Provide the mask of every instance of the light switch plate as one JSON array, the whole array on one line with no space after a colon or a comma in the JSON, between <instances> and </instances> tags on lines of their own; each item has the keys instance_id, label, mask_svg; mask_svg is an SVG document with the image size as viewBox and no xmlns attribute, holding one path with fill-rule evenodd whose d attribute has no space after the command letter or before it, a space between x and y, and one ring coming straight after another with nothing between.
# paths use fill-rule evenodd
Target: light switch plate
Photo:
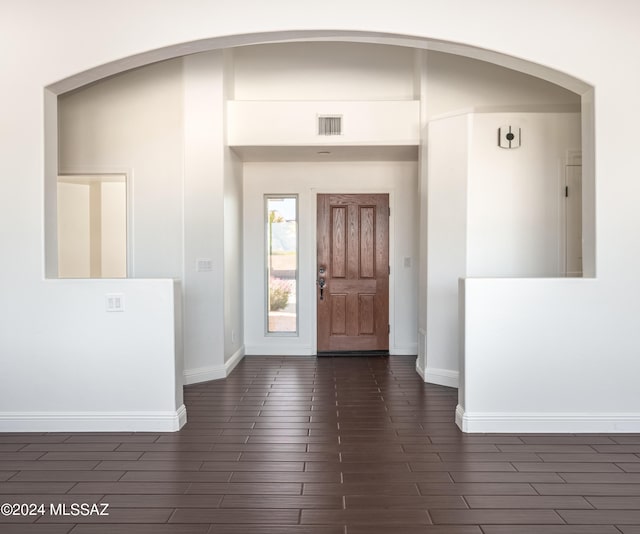
<instances>
[{"instance_id":1,"label":"light switch plate","mask_svg":"<svg viewBox=\"0 0 640 534\"><path fill-rule=\"evenodd\" d=\"M196 262L196 271L199 272L211 272L212 270L212 260L210 259L197 259Z\"/></svg>"}]
</instances>

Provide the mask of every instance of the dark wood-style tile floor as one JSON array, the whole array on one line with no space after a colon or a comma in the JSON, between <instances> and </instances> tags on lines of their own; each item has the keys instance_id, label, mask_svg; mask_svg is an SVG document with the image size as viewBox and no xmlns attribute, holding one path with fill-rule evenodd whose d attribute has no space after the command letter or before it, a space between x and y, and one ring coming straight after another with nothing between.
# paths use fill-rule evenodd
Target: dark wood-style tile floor
<instances>
[{"instance_id":1,"label":"dark wood-style tile floor","mask_svg":"<svg viewBox=\"0 0 640 534\"><path fill-rule=\"evenodd\" d=\"M22 517L0 517L1 533L115 534L535 534L640 534L640 435L462 435L453 422L457 390L422 383L415 371L414 357L246 357L228 379L185 387L189 422L180 433L92 433L0 434L0 503L43 503L48 513ZM49 504L59 505L109 503L109 516L52 516Z\"/></svg>"}]
</instances>

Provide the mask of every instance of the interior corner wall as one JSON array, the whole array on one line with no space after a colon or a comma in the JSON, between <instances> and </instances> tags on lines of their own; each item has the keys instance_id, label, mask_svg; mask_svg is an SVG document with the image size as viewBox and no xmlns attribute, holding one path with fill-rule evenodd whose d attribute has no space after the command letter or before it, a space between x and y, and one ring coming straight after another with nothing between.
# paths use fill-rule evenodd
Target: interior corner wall
<instances>
[{"instance_id":1,"label":"interior corner wall","mask_svg":"<svg viewBox=\"0 0 640 534\"><path fill-rule=\"evenodd\" d=\"M225 148L224 221L224 356L225 364L231 360L233 364L227 364L227 369L244 355L244 324L243 258L243 198L242 163L238 156L229 148Z\"/></svg>"},{"instance_id":2,"label":"interior corner wall","mask_svg":"<svg viewBox=\"0 0 640 534\"><path fill-rule=\"evenodd\" d=\"M224 49L223 54L223 84L225 107L224 123L225 127L224 166L224 320L224 361L226 374L230 373L244 355L244 291L243 268L243 168L241 159L228 145L228 127L227 102L233 99L235 94L235 49Z\"/></svg>"},{"instance_id":3,"label":"interior corner wall","mask_svg":"<svg viewBox=\"0 0 640 534\"><path fill-rule=\"evenodd\" d=\"M225 377L224 303L225 283L224 257L225 171L225 135L224 118L225 98L224 59L222 51L212 51L183 57L184 109L184 269L183 273L185 384Z\"/></svg>"},{"instance_id":4,"label":"interior corner wall","mask_svg":"<svg viewBox=\"0 0 640 534\"><path fill-rule=\"evenodd\" d=\"M427 320L424 375L427 382L458 388L458 331L459 325L458 302L458 279L467 275L467 223L466 219L468 186L470 132L468 126L470 120L467 114L429 122L428 131L429 148L428 171L427 228L428 257L426 266L427 286L426 292Z\"/></svg>"},{"instance_id":5,"label":"interior corner wall","mask_svg":"<svg viewBox=\"0 0 640 534\"><path fill-rule=\"evenodd\" d=\"M59 100L60 148L60 170L65 173L126 172L133 192L129 236L131 240L130 277L181 278L185 376L187 382L225 377L224 362L242 347L242 281L238 275L240 268L230 259L226 271L223 262L223 226L227 234L228 257L238 261L241 244L236 238L241 232L241 167L236 156L224 147L224 103L226 87L223 51L193 55L136 69L62 96ZM198 260L211 260L211 270L197 270ZM223 329L224 298L232 310ZM226 224L224 220L225 212L234 214ZM229 343L225 346L225 333L228 329Z\"/></svg>"},{"instance_id":6,"label":"interior corner wall","mask_svg":"<svg viewBox=\"0 0 640 534\"><path fill-rule=\"evenodd\" d=\"M429 125L427 306L426 381L453 386L458 384L461 318L459 314L459 278L523 278L562 277L561 245L564 168L567 151L580 148L580 121L577 113L468 113L432 121ZM497 129L506 125L522 128L522 147L510 150L497 147Z\"/></svg>"},{"instance_id":7,"label":"interior corner wall","mask_svg":"<svg viewBox=\"0 0 640 534\"><path fill-rule=\"evenodd\" d=\"M426 102L429 97L427 87L427 51L416 50L414 58L414 75L416 91L420 98L420 139L418 163L418 206L419 218L417 235L419 256L418 267L418 314L417 355L416 368L421 377L425 379L427 330L427 298L428 216L427 211L428 201L428 118Z\"/></svg>"},{"instance_id":8,"label":"interior corner wall","mask_svg":"<svg viewBox=\"0 0 640 534\"><path fill-rule=\"evenodd\" d=\"M452 174L467 179L467 155L459 153L470 148L467 121L460 113L478 109L533 108L537 109L576 108L580 105L580 95L541 79L493 64L463 56L433 51L421 51L422 57L417 59L421 73L420 83L423 132L422 138L420 180L420 225L421 267L418 361L418 366L427 381L454 387L458 386L458 307L457 302L458 276L467 276L467 260L466 251L451 243L455 235L464 240L466 230L458 235L459 223L452 210L446 209L446 202L455 199L466 202L466 189L457 196L447 179ZM485 276L491 275L477 244L471 258L472 271L468 275ZM556 222L558 214L550 210L550 215ZM439 233L443 227L450 228L443 234ZM438 256L449 259L438 263ZM438 119L451 122L442 124ZM495 135L490 142L495 145ZM557 245L552 252L557 255ZM448 282L441 278L445 274Z\"/></svg>"}]
</instances>

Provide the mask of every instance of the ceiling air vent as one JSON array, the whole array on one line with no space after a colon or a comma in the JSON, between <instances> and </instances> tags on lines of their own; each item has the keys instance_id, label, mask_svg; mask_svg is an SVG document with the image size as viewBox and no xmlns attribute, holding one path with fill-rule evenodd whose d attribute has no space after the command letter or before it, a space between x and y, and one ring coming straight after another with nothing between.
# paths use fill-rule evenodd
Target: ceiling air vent
<instances>
[{"instance_id":1,"label":"ceiling air vent","mask_svg":"<svg viewBox=\"0 0 640 534\"><path fill-rule=\"evenodd\" d=\"M322 115L318 117L318 135L330 136L331 135L342 135L342 115Z\"/></svg>"}]
</instances>

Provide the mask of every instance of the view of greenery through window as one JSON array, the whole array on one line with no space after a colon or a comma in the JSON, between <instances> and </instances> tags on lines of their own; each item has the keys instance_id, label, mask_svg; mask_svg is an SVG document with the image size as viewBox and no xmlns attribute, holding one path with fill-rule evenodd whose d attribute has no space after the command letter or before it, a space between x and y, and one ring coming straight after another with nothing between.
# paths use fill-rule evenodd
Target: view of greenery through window
<instances>
[{"instance_id":1,"label":"view of greenery through window","mask_svg":"<svg viewBox=\"0 0 640 534\"><path fill-rule=\"evenodd\" d=\"M266 237L267 251L268 293L268 311L267 332L272 333L297 333L297 197L267 197L267 233Z\"/></svg>"}]
</instances>

